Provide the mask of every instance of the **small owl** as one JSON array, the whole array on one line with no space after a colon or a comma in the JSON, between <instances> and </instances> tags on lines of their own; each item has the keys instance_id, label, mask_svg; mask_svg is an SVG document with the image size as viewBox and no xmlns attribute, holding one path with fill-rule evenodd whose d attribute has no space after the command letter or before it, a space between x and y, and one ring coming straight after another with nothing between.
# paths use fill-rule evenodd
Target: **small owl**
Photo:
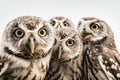
<instances>
[{"instance_id":1,"label":"small owl","mask_svg":"<svg viewBox=\"0 0 120 80\"><path fill-rule=\"evenodd\" d=\"M112 31L110 27L107 23L100 19L92 17L85 17L80 20L78 25L77 30L82 37L84 45L83 56L83 80L120 80L120 55L117 50L115 44L114 37Z\"/></svg>"},{"instance_id":2,"label":"small owl","mask_svg":"<svg viewBox=\"0 0 120 80\"><path fill-rule=\"evenodd\" d=\"M38 17L32 16L23 16L15 19L10 22L9 22L4 31L2 41L2 45L0 48L0 80L44 80L47 70L49 67L49 63L51 56L52 51L52 47L54 43L54 35L52 27L46 22L42 19Z\"/></svg>"},{"instance_id":3,"label":"small owl","mask_svg":"<svg viewBox=\"0 0 120 80\"><path fill-rule=\"evenodd\" d=\"M65 17L59 16L51 18L48 22L52 25L50 26L53 26L54 29L58 29L66 27L73 28L74 28L74 26L73 22L69 19Z\"/></svg>"},{"instance_id":4,"label":"small owl","mask_svg":"<svg viewBox=\"0 0 120 80\"><path fill-rule=\"evenodd\" d=\"M81 76L81 64L82 54L83 46L82 41L79 37L79 36L75 30L71 28L65 27L64 28L56 29L55 37L56 39L53 47L52 58L50 62L50 66L46 77L45 80L78 80Z\"/></svg>"}]
</instances>

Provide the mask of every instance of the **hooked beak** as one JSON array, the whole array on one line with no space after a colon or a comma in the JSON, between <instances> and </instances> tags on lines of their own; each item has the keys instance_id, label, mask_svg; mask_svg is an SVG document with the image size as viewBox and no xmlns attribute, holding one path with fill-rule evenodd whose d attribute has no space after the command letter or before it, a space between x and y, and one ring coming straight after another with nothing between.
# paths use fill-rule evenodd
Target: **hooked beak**
<instances>
[{"instance_id":1,"label":"hooked beak","mask_svg":"<svg viewBox=\"0 0 120 80\"><path fill-rule=\"evenodd\" d=\"M81 30L81 32L80 35L84 37L89 36L87 35L92 35L92 34L88 29L87 31L84 27L82 32Z\"/></svg>"},{"instance_id":2,"label":"hooked beak","mask_svg":"<svg viewBox=\"0 0 120 80\"><path fill-rule=\"evenodd\" d=\"M59 47L58 50L59 48L58 53L58 59L62 58L61 57L62 51L62 49L60 45Z\"/></svg>"},{"instance_id":3,"label":"hooked beak","mask_svg":"<svg viewBox=\"0 0 120 80\"><path fill-rule=\"evenodd\" d=\"M79 35L82 36L86 33L86 29L84 28L83 27L80 31Z\"/></svg>"},{"instance_id":4,"label":"hooked beak","mask_svg":"<svg viewBox=\"0 0 120 80\"><path fill-rule=\"evenodd\" d=\"M35 46L34 42L34 38L32 37L30 37L30 44L29 42L30 46L30 49L31 53L34 53Z\"/></svg>"},{"instance_id":5,"label":"hooked beak","mask_svg":"<svg viewBox=\"0 0 120 80\"><path fill-rule=\"evenodd\" d=\"M83 31L82 31L78 34L81 36L83 36Z\"/></svg>"},{"instance_id":6,"label":"hooked beak","mask_svg":"<svg viewBox=\"0 0 120 80\"><path fill-rule=\"evenodd\" d=\"M61 26L62 25L58 24L57 28L61 28Z\"/></svg>"}]
</instances>

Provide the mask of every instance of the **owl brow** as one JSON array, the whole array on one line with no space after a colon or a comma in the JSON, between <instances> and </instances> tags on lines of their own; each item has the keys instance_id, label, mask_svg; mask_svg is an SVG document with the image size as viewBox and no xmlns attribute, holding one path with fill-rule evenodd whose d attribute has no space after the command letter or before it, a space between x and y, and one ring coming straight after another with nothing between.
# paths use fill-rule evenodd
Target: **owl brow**
<instances>
[{"instance_id":1,"label":"owl brow","mask_svg":"<svg viewBox=\"0 0 120 80\"><path fill-rule=\"evenodd\" d=\"M42 25L42 29L43 28L47 27L47 25Z\"/></svg>"},{"instance_id":2,"label":"owl brow","mask_svg":"<svg viewBox=\"0 0 120 80\"><path fill-rule=\"evenodd\" d=\"M101 20L97 20L94 22L100 23L101 22L105 22Z\"/></svg>"},{"instance_id":3,"label":"owl brow","mask_svg":"<svg viewBox=\"0 0 120 80\"><path fill-rule=\"evenodd\" d=\"M56 19L61 20L64 18L62 17L55 17Z\"/></svg>"},{"instance_id":4,"label":"owl brow","mask_svg":"<svg viewBox=\"0 0 120 80\"><path fill-rule=\"evenodd\" d=\"M27 23L25 24L27 28L27 29L32 30L34 30L36 27L37 26L32 23Z\"/></svg>"},{"instance_id":5,"label":"owl brow","mask_svg":"<svg viewBox=\"0 0 120 80\"><path fill-rule=\"evenodd\" d=\"M84 21L94 20L96 18L83 18Z\"/></svg>"},{"instance_id":6,"label":"owl brow","mask_svg":"<svg viewBox=\"0 0 120 80\"><path fill-rule=\"evenodd\" d=\"M18 26L19 28L18 23L14 23L13 22L12 27L18 28Z\"/></svg>"},{"instance_id":7,"label":"owl brow","mask_svg":"<svg viewBox=\"0 0 120 80\"><path fill-rule=\"evenodd\" d=\"M59 35L60 35L60 39L64 39L67 35L66 33L60 32Z\"/></svg>"},{"instance_id":8,"label":"owl brow","mask_svg":"<svg viewBox=\"0 0 120 80\"><path fill-rule=\"evenodd\" d=\"M81 18L85 21L89 21L96 20L97 19L97 21L102 21L100 20L94 17L87 17L85 18Z\"/></svg>"}]
</instances>

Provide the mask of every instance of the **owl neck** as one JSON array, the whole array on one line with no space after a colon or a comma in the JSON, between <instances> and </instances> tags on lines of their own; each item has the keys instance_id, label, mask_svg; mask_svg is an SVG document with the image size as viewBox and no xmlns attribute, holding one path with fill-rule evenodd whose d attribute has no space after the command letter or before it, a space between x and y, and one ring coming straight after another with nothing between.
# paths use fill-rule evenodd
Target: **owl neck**
<instances>
[{"instance_id":1,"label":"owl neck","mask_svg":"<svg viewBox=\"0 0 120 80\"><path fill-rule=\"evenodd\" d=\"M116 47L114 39L108 38L101 44L104 46L110 49L112 49L116 50ZM113 36L113 38L114 38L114 37Z\"/></svg>"},{"instance_id":2,"label":"owl neck","mask_svg":"<svg viewBox=\"0 0 120 80\"><path fill-rule=\"evenodd\" d=\"M114 35L110 27L109 26L107 31L108 35L105 41L103 42L103 46L107 47L108 48L114 50L112 49L116 50L116 46L114 38Z\"/></svg>"},{"instance_id":3,"label":"owl neck","mask_svg":"<svg viewBox=\"0 0 120 80\"><path fill-rule=\"evenodd\" d=\"M83 44L88 46L91 45L89 46L93 45L91 46L97 45L101 46L114 50L116 50L116 47L114 39L111 39L111 37L105 37L101 40L100 40L93 42L88 42Z\"/></svg>"},{"instance_id":4,"label":"owl neck","mask_svg":"<svg viewBox=\"0 0 120 80\"><path fill-rule=\"evenodd\" d=\"M113 50L116 50L116 46L114 38L114 36L110 27L108 27L107 34L109 35L107 35L101 39L96 41L90 42L85 43L85 45L99 45Z\"/></svg>"}]
</instances>

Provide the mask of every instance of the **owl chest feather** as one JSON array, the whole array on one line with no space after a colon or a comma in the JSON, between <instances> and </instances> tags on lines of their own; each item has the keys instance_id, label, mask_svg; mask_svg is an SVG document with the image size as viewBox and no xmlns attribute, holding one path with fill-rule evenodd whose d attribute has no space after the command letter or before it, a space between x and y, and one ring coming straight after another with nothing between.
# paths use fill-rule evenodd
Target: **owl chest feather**
<instances>
[{"instance_id":1,"label":"owl chest feather","mask_svg":"<svg viewBox=\"0 0 120 80\"><path fill-rule=\"evenodd\" d=\"M81 62L80 61L81 57L77 57L79 58L69 61L71 62L64 63L60 63L54 60L51 61L49 69L46 77L45 80L79 80L81 77Z\"/></svg>"},{"instance_id":2,"label":"owl chest feather","mask_svg":"<svg viewBox=\"0 0 120 80\"><path fill-rule=\"evenodd\" d=\"M10 62L8 68L3 75L3 80L43 80L45 76L46 72L46 71L48 67L47 63L42 62L38 60L38 61L24 62L20 63L20 61L18 62Z\"/></svg>"},{"instance_id":3,"label":"owl chest feather","mask_svg":"<svg viewBox=\"0 0 120 80\"><path fill-rule=\"evenodd\" d=\"M100 65L98 58L100 55L101 57L103 50L102 52L102 47L101 46L97 46L94 45L86 47L84 54L85 59L84 62L84 70L88 80L92 80L90 79L95 80L108 80L103 70Z\"/></svg>"}]
</instances>

